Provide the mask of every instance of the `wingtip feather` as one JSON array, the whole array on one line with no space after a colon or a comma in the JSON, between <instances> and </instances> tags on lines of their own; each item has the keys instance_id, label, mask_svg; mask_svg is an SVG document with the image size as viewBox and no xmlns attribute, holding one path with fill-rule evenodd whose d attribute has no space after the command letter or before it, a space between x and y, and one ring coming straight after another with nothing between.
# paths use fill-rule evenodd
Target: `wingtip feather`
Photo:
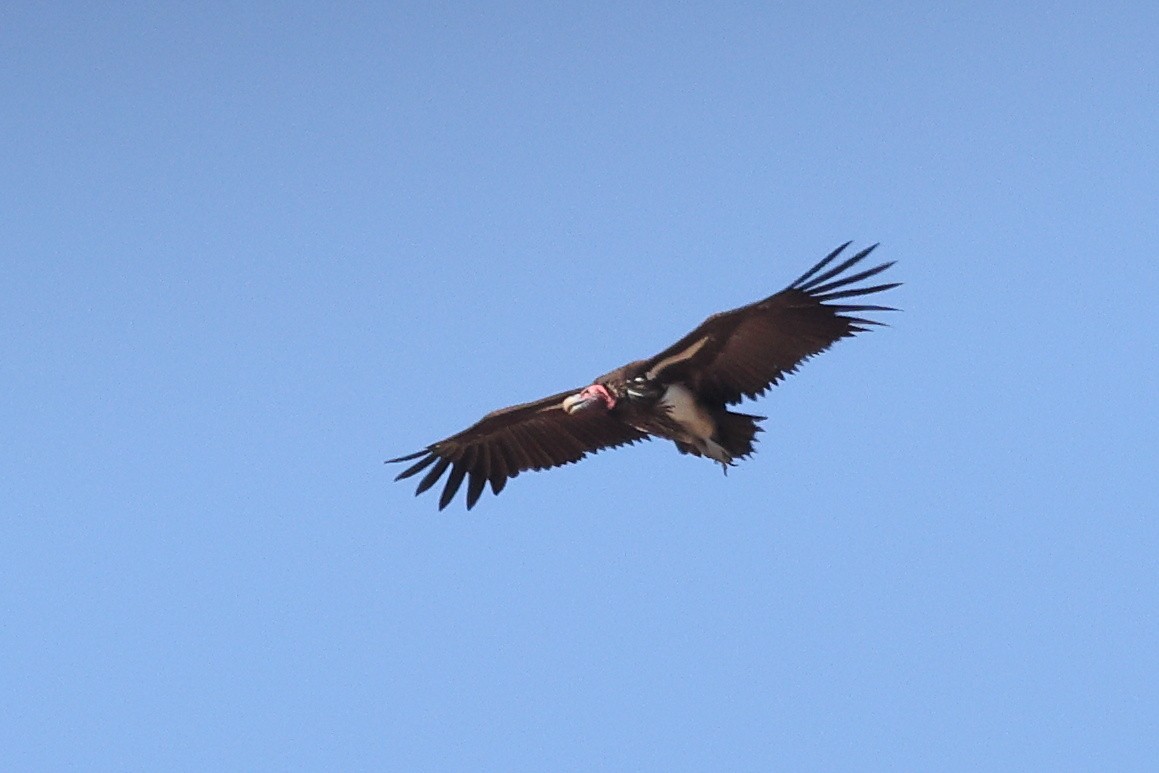
<instances>
[{"instance_id":1,"label":"wingtip feather","mask_svg":"<svg viewBox=\"0 0 1159 773\"><path fill-rule=\"evenodd\" d=\"M820 261L799 277L789 285L789 289L798 289L808 280L830 263L848 247L852 243L852 239L840 245Z\"/></svg>"},{"instance_id":2,"label":"wingtip feather","mask_svg":"<svg viewBox=\"0 0 1159 773\"><path fill-rule=\"evenodd\" d=\"M397 481L413 476L434 462L438 457L433 453L424 451L419 454L427 454L416 463L399 473L394 480ZM418 455L411 455L408 459L414 458Z\"/></svg>"},{"instance_id":3,"label":"wingtip feather","mask_svg":"<svg viewBox=\"0 0 1159 773\"><path fill-rule=\"evenodd\" d=\"M433 486L451 464L451 460L447 458L439 457L437 463L427 473L417 486L415 494L417 495L421 494Z\"/></svg>"},{"instance_id":4,"label":"wingtip feather","mask_svg":"<svg viewBox=\"0 0 1159 773\"><path fill-rule=\"evenodd\" d=\"M398 463L413 460L429 452L429 449L423 449L416 452L403 456L391 459L385 460L386 464Z\"/></svg>"}]
</instances>

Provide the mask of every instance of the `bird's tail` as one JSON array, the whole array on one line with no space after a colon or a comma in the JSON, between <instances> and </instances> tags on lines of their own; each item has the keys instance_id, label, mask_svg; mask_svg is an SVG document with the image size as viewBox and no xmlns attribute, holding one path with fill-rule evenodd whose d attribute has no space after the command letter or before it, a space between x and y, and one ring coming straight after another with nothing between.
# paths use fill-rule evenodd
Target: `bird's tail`
<instances>
[{"instance_id":1,"label":"bird's tail","mask_svg":"<svg viewBox=\"0 0 1159 773\"><path fill-rule=\"evenodd\" d=\"M764 430L757 423L767 417L744 414L728 411L722 411L714 416L717 430L713 438L734 459L740 459L749 456L754 450L755 434Z\"/></svg>"},{"instance_id":2,"label":"bird's tail","mask_svg":"<svg viewBox=\"0 0 1159 773\"><path fill-rule=\"evenodd\" d=\"M707 457L721 464L726 474L729 466L735 465L736 460L745 458L754 452L755 434L764 430L757 423L767 417L737 413L721 410L713 414L716 426L716 432L711 438L690 442L673 440L680 453Z\"/></svg>"}]
</instances>

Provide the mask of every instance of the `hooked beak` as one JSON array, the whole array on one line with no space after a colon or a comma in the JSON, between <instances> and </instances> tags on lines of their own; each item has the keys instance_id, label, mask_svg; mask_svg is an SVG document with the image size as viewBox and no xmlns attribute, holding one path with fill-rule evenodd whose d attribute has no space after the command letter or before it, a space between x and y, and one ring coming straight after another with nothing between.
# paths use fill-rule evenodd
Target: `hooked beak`
<instances>
[{"instance_id":1,"label":"hooked beak","mask_svg":"<svg viewBox=\"0 0 1159 773\"><path fill-rule=\"evenodd\" d=\"M572 414L592 407L601 403L608 411L615 407L616 400L605 386L598 384L594 384L585 388L578 394L569 396L563 400L562 406L567 413Z\"/></svg>"},{"instance_id":2,"label":"hooked beak","mask_svg":"<svg viewBox=\"0 0 1159 773\"><path fill-rule=\"evenodd\" d=\"M562 406L566 413L570 414L587 409L600 400L594 395L586 394L586 391L568 397L563 400Z\"/></svg>"}]
</instances>

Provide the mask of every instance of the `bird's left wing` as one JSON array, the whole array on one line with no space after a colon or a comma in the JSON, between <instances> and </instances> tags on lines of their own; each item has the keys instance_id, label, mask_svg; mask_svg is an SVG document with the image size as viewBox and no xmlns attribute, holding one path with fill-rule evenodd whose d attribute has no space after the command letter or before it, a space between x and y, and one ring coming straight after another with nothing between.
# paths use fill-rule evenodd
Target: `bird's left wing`
<instances>
[{"instance_id":1,"label":"bird's left wing","mask_svg":"<svg viewBox=\"0 0 1159 773\"><path fill-rule=\"evenodd\" d=\"M578 461L589 453L642 440L649 436L602 411L585 411L569 414L563 410L562 400L580 390L576 389L531 402L494 411L466 430L432 444L418 452L387 461L391 463L418 460L397 476L396 480L411 477L430 467L416 488L416 496L431 488L449 468L450 472L440 496L439 509L445 508L454 497L465 478L469 478L466 496L467 510L473 507L488 482L497 496L509 480L525 470L542 470Z\"/></svg>"},{"instance_id":2,"label":"bird's left wing","mask_svg":"<svg viewBox=\"0 0 1159 773\"><path fill-rule=\"evenodd\" d=\"M897 287L898 283L860 284L891 267L889 262L849 274L849 270L870 254L876 244L831 267L847 246L846 242L782 291L762 300L734 310L715 314L678 342L644 363L646 378L688 383L706 403L732 404L758 396L796 370L803 361L828 349L835 342L882 323L860 316L866 312L893 311L892 307L860 303L848 303L846 299L872 295Z\"/></svg>"}]
</instances>

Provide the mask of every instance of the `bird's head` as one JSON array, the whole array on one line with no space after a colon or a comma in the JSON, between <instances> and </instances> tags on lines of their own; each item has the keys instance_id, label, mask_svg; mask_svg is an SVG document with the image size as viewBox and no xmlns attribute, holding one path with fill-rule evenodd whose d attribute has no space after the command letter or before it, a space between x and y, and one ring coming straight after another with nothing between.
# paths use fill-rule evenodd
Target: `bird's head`
<instances>
[{"instance_id":1,"label":"bird's head","mask_svg":"<svg viewBox=\"0 0 1159 773\"><path fill-rule=\"evenodd\" d=\"M569 414L601 407L605 410L610 410L615 407L616 399L606 387L597 383L586 387L580 392L564 399L562 404L565 411Z\"/></svg>"}]
</instances>

